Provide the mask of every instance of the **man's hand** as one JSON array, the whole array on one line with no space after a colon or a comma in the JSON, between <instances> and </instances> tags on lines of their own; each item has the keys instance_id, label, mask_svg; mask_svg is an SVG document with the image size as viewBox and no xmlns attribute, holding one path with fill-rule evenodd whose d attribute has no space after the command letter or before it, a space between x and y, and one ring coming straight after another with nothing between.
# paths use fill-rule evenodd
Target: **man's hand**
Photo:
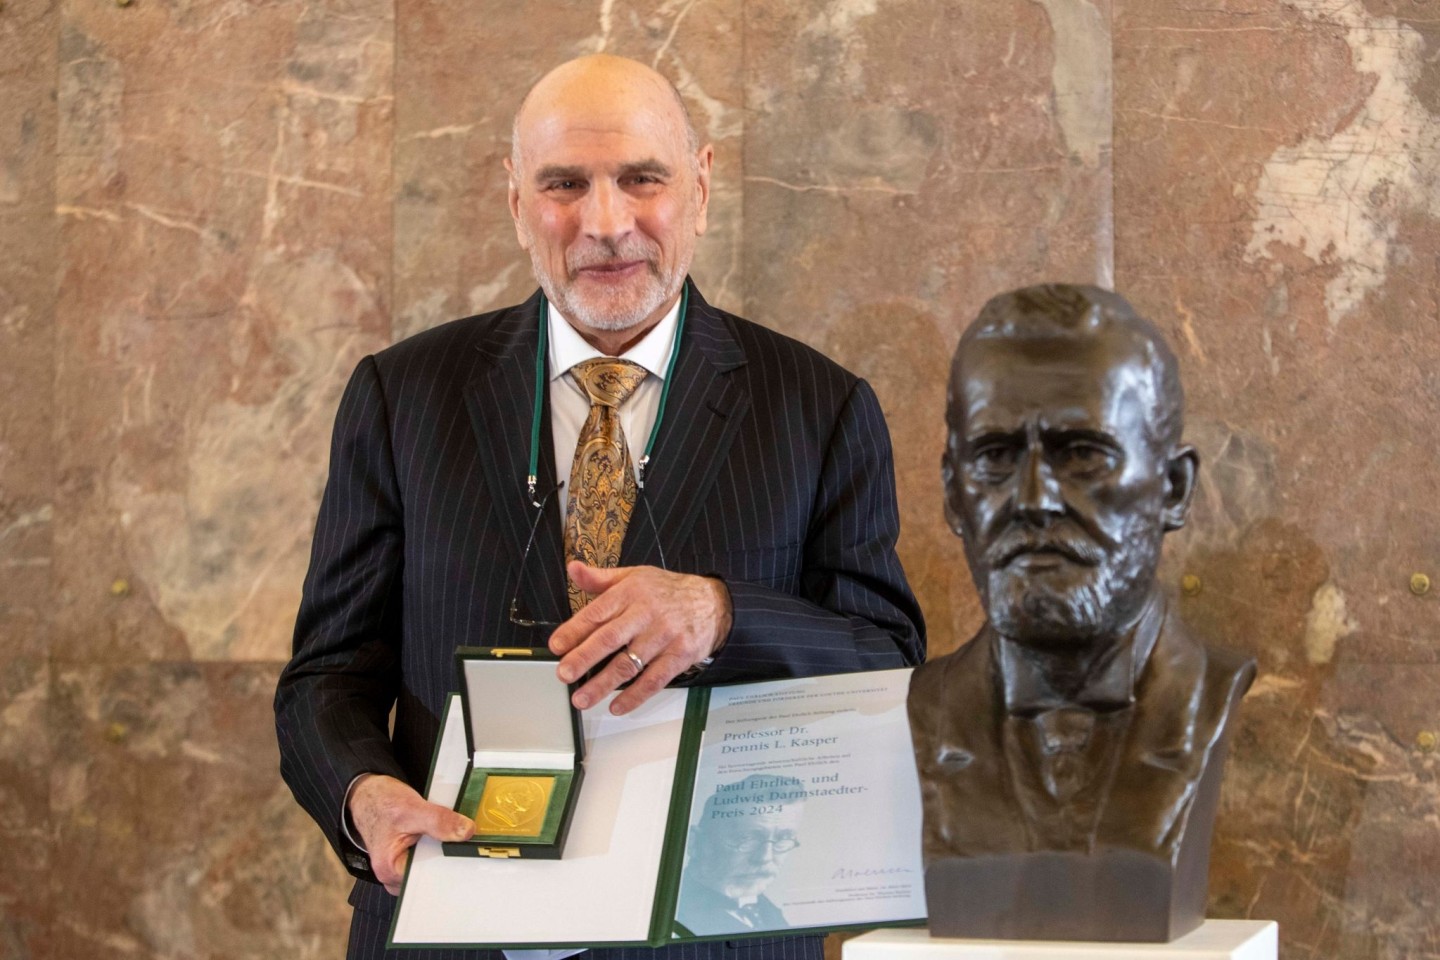
<instances>
[{"instance_id":1,"label":"man's hand","mask_svg":"<svg viewBox=\"0 0 1440 960\"><path fill-rule=\"evenodd\" d=\"M475 827L471 820L445 807L428 802L406 783L392 777L372 773L361 778L350 793L349 808L352 820L369 855L372 870L388 892L398 897L407 853L423 835L440 840L458 841L471 838Z\"/></svg>"},{"instance_id":2,"label":"man's hand","mask_svg":"<svg viewBox=\"0 0 1440 960\"><path fill-rule=\"evenodd\" d=\"M641 669L622 652L573 694L575 707L586 709L627 681L634 682L611 703L611 712L619 716L636 708L691 666L714 653L728 636L733 619L729 591L719 579L669 572L649 566L601 569L574 560L567 565L567 573L579 588L594 597L589 604L554 631L549 642L550 651L562 657L556 672L562 681L570 684L608 656L626 648L644 664Z\"/></svg>"}]
</instances>

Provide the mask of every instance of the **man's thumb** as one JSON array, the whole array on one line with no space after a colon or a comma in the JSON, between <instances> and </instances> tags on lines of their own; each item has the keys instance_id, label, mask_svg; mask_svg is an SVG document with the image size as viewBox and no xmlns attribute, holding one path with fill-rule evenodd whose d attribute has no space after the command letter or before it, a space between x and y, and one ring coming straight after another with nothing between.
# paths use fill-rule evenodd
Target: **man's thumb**
<instances>
[{"instance_id":1,"label":"man's thumb","mask_svg":"<svg viewBox=\"0 0 1440 960\"><path fill-rule=\"evenodd\" d=\"M444 837L445 841L467 841L475 835L475 822L467 817L460 815L451 810L451 819L448 820L451 827L451 835Z\"/></svg>"},{"instance_id":2,"label":"man's thumb","mask_svg":"<svg viewBox=\"0 0 1440 960\"><path fill-rule=\"evenodd\" d=\"M445 832L438 834L436 839L460 841L467 840L475 834L475 826L472 820L458 813L438 808L444 812L440 819L439 825Z\"/></svg>"},{"instance_id":3,"label":"man's thumb","mask_svg":"<svg viewBox=\"0 0 1440 960\"><path fill-rule=\"evenodd\" d=\"M601 568L588 565L576 559L568 564L567 573L578 588L589 594L595 595L607 589L625 575L620 568Z\"/></svg>"},{"instance_id":4,"label":"man's thumb","mask_svg":"<svg viewBox=\"0 0 1440 960\"><path fill-rule=\"evenodd\" d=\"M474 824L470 819L445 807L425 801L423 805L414 809L413 824L410 828L410 832L421 833L442 841L454 841L470 839L474 832Z\"/></svg>"}]
</instances>

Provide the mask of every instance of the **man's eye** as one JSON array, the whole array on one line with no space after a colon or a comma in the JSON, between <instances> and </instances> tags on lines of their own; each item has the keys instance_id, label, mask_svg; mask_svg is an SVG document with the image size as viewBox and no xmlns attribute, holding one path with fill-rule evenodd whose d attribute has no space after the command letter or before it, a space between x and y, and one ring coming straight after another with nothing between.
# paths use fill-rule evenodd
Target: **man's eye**
<instances>
[{"instance_id":1,"label":"man's eye","mask_svg":"<svg viewBox=\"0 0 1440 960\"><path fill-rule=\"evenodd\" d=\"M973 450L970 457L971 462L976 471L983 477L991 478L1003 476L1013 471L1017 458L1017 450L1014 446L1002 444L989 444L980 446Z\"/></svg>"},{"instance_id":2,"label":"man's eye","mask_svg":"<svg viewBox=\"0 0 1440 960\"><path fill-rule=\"evenodd\" d=\"M1078 475L1091 475L1111 471L1117 464L1117 457L1111 450L1094 443L1079 442L1066 445L1057 452L1056 457L1057 465L1069 472Z\"/></svg>"},{"instance_id":3,"label":"man's eye","mask_svg":"<svg viewBox=\"0 0 1440 960\"><path fill-rule=\"evenodd\" d=\"M578 189L582 186L581 182L573 179L559 180L552 181L547 185L547 189L553 191L572 191Z\"/></svg>"}]
</instances>

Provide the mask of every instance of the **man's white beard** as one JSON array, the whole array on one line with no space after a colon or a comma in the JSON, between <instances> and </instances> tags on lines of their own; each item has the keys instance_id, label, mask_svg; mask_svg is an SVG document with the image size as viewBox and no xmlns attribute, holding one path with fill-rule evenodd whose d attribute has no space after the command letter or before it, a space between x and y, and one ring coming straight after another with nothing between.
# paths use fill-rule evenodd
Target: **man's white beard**
<instances>
[{"instance_id":1,"label":"man's white beard","mask_svg":"<svg viewBox=\"0 0 1440 960\"><path fill-rule=\"evenodd\" d=\"M560 308L564 316L592 329L614 332L628 330L640 324L658 310L673 294L666 284L652 274L640 302L632 305L605 302L609 297L595 297L583 298L571 296L569 289L561 291Z\"/></svg>"},{"instance_id":2,"label":"man's white beard","mask_svg":"<svg viewBox=\"0 0 1440 960\"><path fill-rule=\"evenodd\" d=\"M670 275L661 275L652 256L658 256L658 247L628 244L613 245L602 241L613 259L643 259L647 265L647 282L638 303L627 303L630 299L626 291L615 291L615 302L608 296L585 298L573 295L574 274L579 268L592 264L592 260L579 264L567 264L567 276L562 284L555 282L538 255L538 246L532 243L529 247L533 273L548 298L567 319L588 328L610 332L629 330L647 320L678 292L689 264L677 265L678 269Z\"/></svg>"}]
</instances>

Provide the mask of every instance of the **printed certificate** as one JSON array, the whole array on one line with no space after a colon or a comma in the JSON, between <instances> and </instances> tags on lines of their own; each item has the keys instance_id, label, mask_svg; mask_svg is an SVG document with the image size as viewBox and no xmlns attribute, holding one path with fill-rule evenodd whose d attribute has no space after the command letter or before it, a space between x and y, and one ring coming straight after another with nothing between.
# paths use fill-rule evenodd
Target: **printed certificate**
<instances>
[{"instance_id":1,"label":"printed certificate","mask_svg":"<svg viewBox=\"0 0 1440 960\"><path fill-rule=\"evenodd\" d=\"M885 671L754 684L712 689L706 726L699 751L676 918L682 933L694 936L919 920L926 917L920 845L920 801L905 709L909 671Z\"/></svg>"}]
</instances>

